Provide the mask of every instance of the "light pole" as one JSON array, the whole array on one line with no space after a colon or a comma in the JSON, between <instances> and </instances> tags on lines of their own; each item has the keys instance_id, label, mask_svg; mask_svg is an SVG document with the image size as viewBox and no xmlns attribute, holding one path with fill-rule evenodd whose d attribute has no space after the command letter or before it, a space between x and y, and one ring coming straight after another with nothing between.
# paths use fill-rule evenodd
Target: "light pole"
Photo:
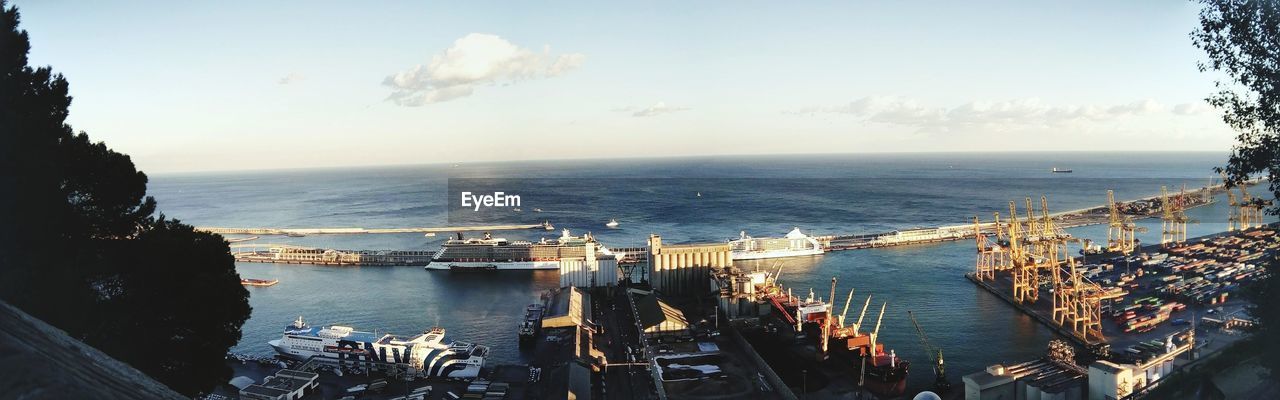
<instances>
[{"instance_id":1,"label":"light pole","mask_svg":"<svg viewBox=\"0 0 1280 400\"><path fill-rule=\"evenodd\" d=\"M802 394L803 398L807 399L807 369L802 369Z\"/></svg>"}]
</instances>

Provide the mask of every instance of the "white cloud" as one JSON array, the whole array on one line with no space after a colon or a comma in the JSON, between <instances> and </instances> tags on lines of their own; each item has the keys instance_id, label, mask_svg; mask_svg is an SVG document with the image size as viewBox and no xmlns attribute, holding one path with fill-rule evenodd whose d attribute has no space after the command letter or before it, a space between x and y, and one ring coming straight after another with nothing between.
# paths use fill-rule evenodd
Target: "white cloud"
<instances>
[{"instance_id":1,"label":"white cloud","mask_svg":"<svg viewBox=\"0 0 1280 400\"><path fill-rule=\"evenodd\" d=\"M575 53L552 56L548 45L539 52L519 47L496 35L472 33L455 41L451 47L432 57L429 63L418 65L385 78L382 84L394 89L387 99L403 106L417 106L451 100L471 95L477 86L489 84L510 84L522 81L555 77L580 67L586 55Z\"/></svg>"},{"instance_id":2,"label":"white cloud","mask_svg":"<svg viewBox=\"0 0 1280 400\"><path fill-rule=\"evenodd\" d=\"M1173 109L1173 113L1180 115L1197 115L1212 111L1212 107L1202 102L1198 102L1194 103L1184 103L1176 105Z\"/></svg>"},{"instance_id":3,"label":"white cloud","mask_svg":"<svg viewBox=\"0 0 1280 400\"><path fill-rule=\"evenodd\" d=\"M1046 127L1067 125L1084 122L1110 121L1119 118L1152 114L1165 111L1165 107L1154 100L1144 99L1125 104L1105 106L1091 105L1048 105L1035 98L994 102L976 101L949 108L928 106L911 99L873 96L865 97L843 105L824 107L809 107L787 112L800 115L833 114L851 115L867 122L904 126L930 131L948 131L959 128L978 127L993 129L1006 129L1022 127Z\"/></svg>"},{"instance_id":4,"label":"white cloud","mask_svg":"<svg viewBox=\"0 0 1280 400\"><path fill-rule=\"evenodd\" d=\"M646 107L637 109L637 107L627 107L615 109L613 111L624 112L632 112L632 117L650 117L668 113L671 113L690 110L690 108L682 107L668 106L665 102L659 101L653 105Z\"/></svg>"},{"instance_id":5,"label":"white cloud","mask_svg":"<svg viewBox=\"0 0 1280 400\"><path fill-rule=\"evenodd\" d=\"M277 83L281 85L287 85L293 83L298 82L304 79L303 75L296 72L291 72L285 76L280 78Z\"/></svg>"}]
</instances>

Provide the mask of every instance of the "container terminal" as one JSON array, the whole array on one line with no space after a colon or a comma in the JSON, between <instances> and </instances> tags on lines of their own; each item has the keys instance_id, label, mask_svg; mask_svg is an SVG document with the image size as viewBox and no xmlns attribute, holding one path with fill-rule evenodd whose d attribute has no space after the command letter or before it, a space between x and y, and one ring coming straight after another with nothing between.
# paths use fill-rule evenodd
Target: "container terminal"
<instances>
[{"instance_id":1,"label":"container terminal","mask_svg":"<svg viewBox=\"0 0 1280 400\"><path fill-rule=\"evenodd\" d=\"M1006 218L994 215L995 233L983 234L975 217L976 263L967 278L1088 351L1060 372L1063 382L1008 384L1036 373L1025 372L1034 362L1010 367L995 365L986 371L965 377L966 398L987 398L1004 394L1053 399L1102 398L1124 398L1144 392L1200 355L1208 340L1197 341L1197 327L1234 330L1254 324L1239 311L1246 304L1231 297L1244 286L1267 277L1262 262L1276 257L1280 242L1276 225L1262 225L1261 210L1267 204L1252 199L1242 187L1239 199L1231 192L1228 232L1187 240L1186 194L1172 195L1164 187L1156 209L1162 220L1161 243L1143 246L1135 242L1133 220L1120 213L1109 192L1108 233L1106 244L1091 245L1068 234L1050 217L1047 198L1042 196L1038 212L1029 198L1025 199L1024 218L1013 200ZM1213 346L1220 348L1240 337L1226 335ZM1055 368L1066 363L1051 362L1043 365ZM1078 253L1068 250L1078 245Z\"/></svg>"}]
</instances>

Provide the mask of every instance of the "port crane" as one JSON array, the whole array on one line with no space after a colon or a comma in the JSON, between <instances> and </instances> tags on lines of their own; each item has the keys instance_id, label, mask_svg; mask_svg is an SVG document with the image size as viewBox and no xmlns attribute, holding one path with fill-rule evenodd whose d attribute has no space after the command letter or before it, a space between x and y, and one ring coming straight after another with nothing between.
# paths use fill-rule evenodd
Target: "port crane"
<instances>
[{"instance_id":1,"label":"port crane","mask_svg":"<svg viewBox=\"0 0 1280 400\"><path fill-rule=\"evenodd\" d=\"M945 371L945 367L942 349L932 345L928 340L927 336L921 327L911 311L908 311L909 316L916 330L922 346L933 365L935 377L934 388L940 392L946 392L950 390L950 384L946 378Z\"/></svg>"},{"instance_id":2,"label":"port crane","mask_svg":"<svg viewBox=\"0 0 1280 400\"><path fill-rule=\"evenodd\" d=\"M1252 197L1247 190L1247 182L1236 183L1231 181L1225 172L1220 171L1224 186L1227 190L1230 208L1228 219L1228 232L1236 229L1245 230L1263 225L1262 209L1271 204L1271 202L1258 198ZM1240 193L1239 199L1229 190L1234 186Z\"/></svg>"},{"instance_id":3,"label":"port crane","mask_svg":"<svg viewBox=\"0 0 1280 400\"><path fill-rule=\"evenodd\" d=\"M1237 185L1242 197L1241 211L1242 215L1241 221L1243 226L1242 229L1249 229L1263 226L1263 217L1262 215L1263 209L1271 204L1271 202L1251 196L1247 191L1247 183Z\"/></svg>"},{"instance_id":4,"label":"port crane","mask_svg":"<svg viewBox=\"0 0 1280 400\"><path fill-rule=\"evenodd\" d=\"M995 279L995 271L1000 268L1005 263L1004 258L1004 252L999 244L991 241L990 238L982 233L980 220L975 215L974 220L974 233L977 246L977 252L978 256L976 265L975 276L979 281ZM1000 231L999 214L995 213L996 217L994 225L998 236Z\"/></svg>"},{"instance_id":5,"label":"port crane","mask_svg":"<svg viewBox=\"0 0 1280 400\"><path fill-rule=\"evenodd\" d=\"M1193 221L1187 217L1185 210L1187 206L1189 197L1186 191L1185 185L1183 185L1180 192L1175 196L1170 197L1165 186L1161 186L1162 198L1162 230L1161 247L1167 247L1185 242L1187 238L1187 224Z\"/></svg>"},{"instance_id":6,"label":"port crane","mask_svg":"<svg viewBox=\"0 0 1280 400\"><path fill-rule=\"evenodd\" d=\"M1077 265L1076 259L1068 251L1070 243L1080 243L1079 239L1073 237L1056 224L1049 211L1046 196L1042 196L1038 216L1028 196L1026 200L1028 210L1025 224L1019 221L1016 201L1010 201L1007 248L1002 250L1007 254L1013 280L1013 297L1016 302L1034 303L1038 299L1042 270L1047 273L1053 296L1052 312L1055 323L1070 330L1073 334L1087 341L1093 338L1103 339L1101 328L1101 302L1108 294L1101 286L1083 277Z\"/></svg>"},{"instance_id":7,"label":"port crane","mask_svg":"<svg viewBox=\"0 0 1280 400\"><path fill-rule=\"evenodd\" d=\"M1145 228L1138 228L1131 217L1124 216L1120 213L1118 205L1114 199L1114 190L1107 190L1107 201L1109 214L1107 251L1120 253L1126 255L1130 253L1137 247L1136 242L1136 232L1141 231L1145 231Z\"/></svg>"},{"instance_id":8,"label":"port crane","mask_svg":"<svg viewBox=\"0 0 1280 400\"><path fill-rule=\"evenodd\" d=\"M1024 244L1023 229L1017 217L1016 201L1009 201L1010 216L1009 233L1009 257L1011 261L1014 298L1016 302L1034 302L1038 296L1038 275L1035 264Z\"/></svg>"}]
</instances>

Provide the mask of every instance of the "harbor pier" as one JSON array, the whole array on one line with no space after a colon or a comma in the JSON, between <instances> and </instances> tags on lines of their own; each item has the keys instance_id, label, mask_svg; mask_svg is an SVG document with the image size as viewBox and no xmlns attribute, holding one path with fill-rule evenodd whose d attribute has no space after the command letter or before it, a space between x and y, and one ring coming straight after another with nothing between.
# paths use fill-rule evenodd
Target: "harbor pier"
<instances>
[{"instance_id":1,"label":"harbor pier","mask_svg":"<svg viewBox=\"0 0 1280 400\"><path fill-rule=\"evenodd\" d=\"M426 227L394 228L361 228L357 227L335 228L275 228L263 227L241 228L215 227L196 227L194 230L225 235L280 235L291 236L324 235L382 234L425 233L446 233L476 231L526 230L535 229L549 230L550 223L542 223L538 224L521 224L470 226Z\"/></svg>"}]
</instances>

